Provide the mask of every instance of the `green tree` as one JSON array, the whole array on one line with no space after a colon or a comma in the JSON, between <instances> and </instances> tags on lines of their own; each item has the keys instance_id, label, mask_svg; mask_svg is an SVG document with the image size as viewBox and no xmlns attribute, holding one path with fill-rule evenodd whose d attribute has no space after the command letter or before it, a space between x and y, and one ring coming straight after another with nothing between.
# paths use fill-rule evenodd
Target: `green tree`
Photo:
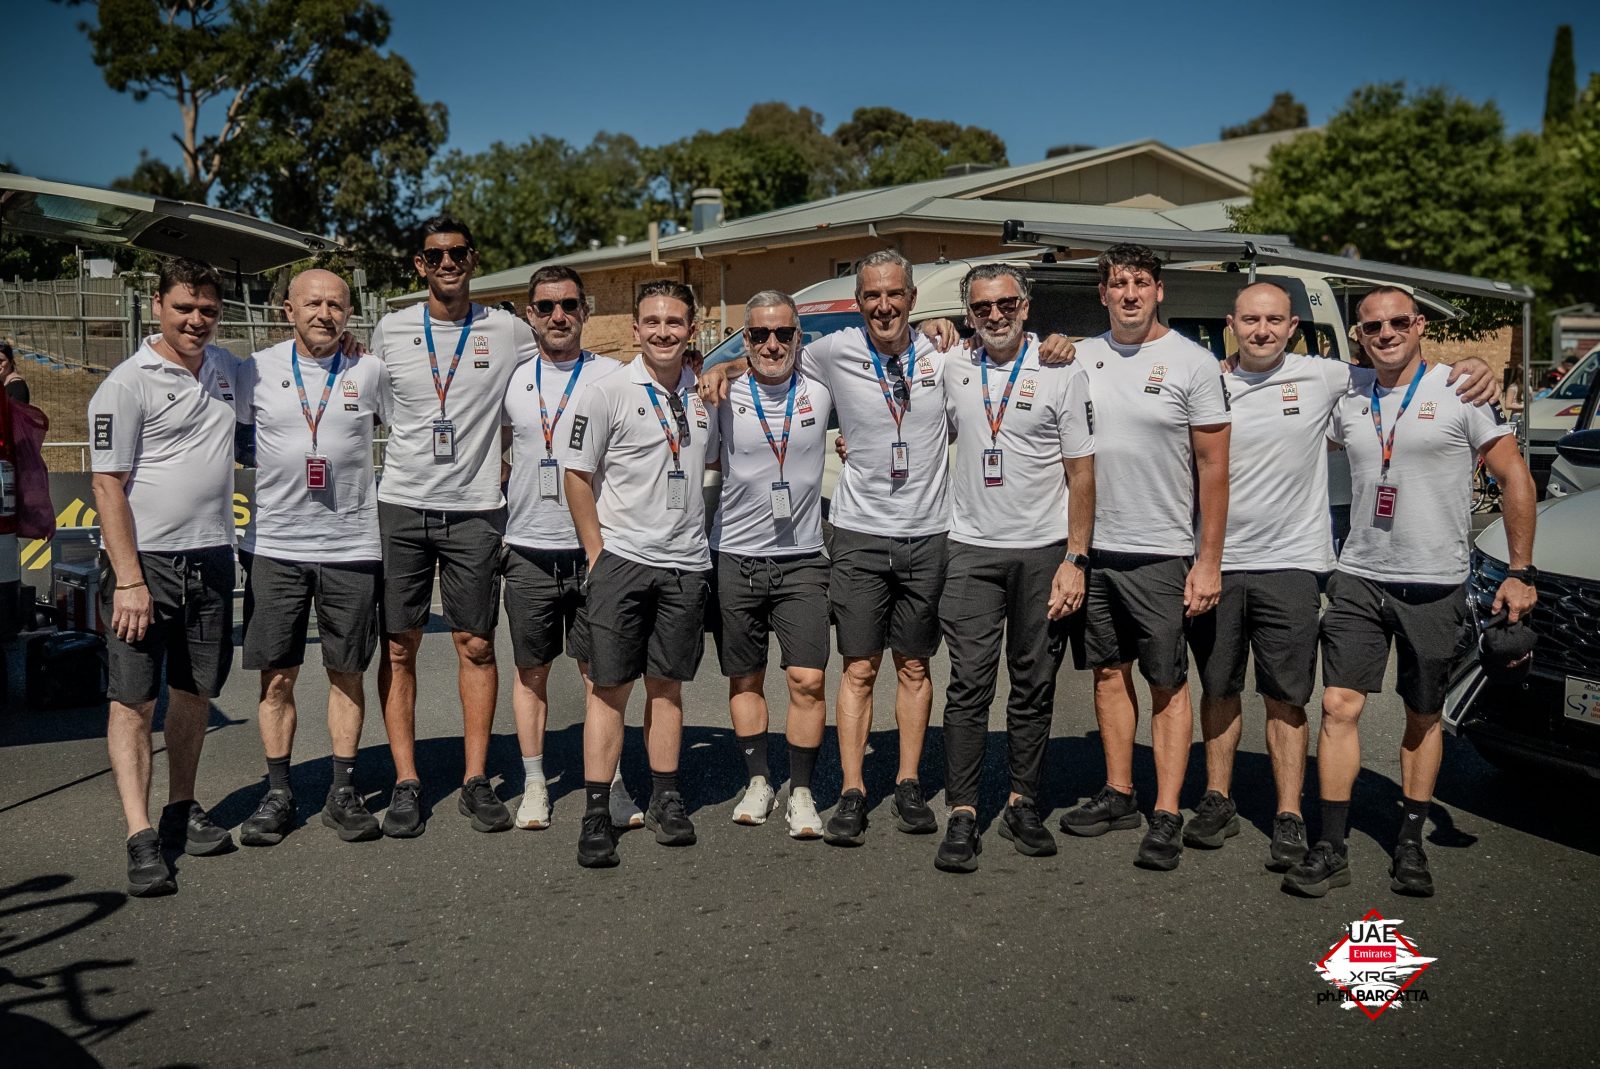
<instances>
[{"instance_id":1,"label":"green tree","mask_svg":"<svg viewBox=\"0 0 1600 1069\"><path fill-rule=\"evenodd\" d=\"M1538 285L1542 280L1541 232L1545 224L1545 191L1535 176L1541 155L1537 141L1527 135L1507 140L1501 115L1492 103L1477 105L1436 87L1408 95L1400 83L1359 88L1323 129L1275 146L1255 184L1252 202L1234 215L1237 228L1248 231L1286 233L1301 247L1333 254L1349 242L1374 259ZM1519 312L1506 301L1462 302L1469 314L1445 332L1473 337L1512 321Z\"/></svg>"},{"instance_id":2,"label":"green tree","mask_svg":"<svg viewBox=\"0 0 1600 1069\"><path fill-rule=\"evenodd\" d=\"M833 196L852 187L852 178L847 152L840 143L823 132L824 116L804 106L796 108L780 101L752 105L740 129L753 138L785 143L793 147L804 157L809 173L809 180L804 199L809 201Z\"/></svg>"},{"instance_id":3,"label":"green tree","mask_svg":"<svg viewBox=\"0 0 1600 1069\"><path fill-rule=\"evenodd\" d=\"M1554 131L1547 127L1543 140L1541 182L1550 192L1550 225L1546 260L1551 274L1549 298L1552 307L1593 300L1600 294L1600 73L1593 74L1570 116Z\"/></svg>"},{"instance_id":4,"label":"green tree","mask_svg":"<svg viewBox=\"0 0 1600 1069\"><path fill-rule=\"evenodd\" d=\"M835 129L833 137L847 153L854 188L872 188L940 178L949 166L968 162L1000 167L1007 164L1005 142L990 130L938 120L916 119L888 107L856 108L850 120Z\"/></svg>"},{"instance_id":5,"label":"green tree","mask_svg":"<svg viewBox=\"0 0 1600 1069\"><path fill-rule=\"evenodd\" d=\"M146 151L141 151L139 163L129 175L113 179L110 188L168 199L183 200L199 200L198 192L190 187L186 176L182 170L161 159L153 157Z\"/></svg>"},{"instance_id":6,"label":"green tree","mask_svg":"<svg viewBox=\"0 0 1600 1069\"><path fill-rule=\"evenodd\" d=\"M1222 141L1264 133L1305 128L1308 124L1308 113L1305 105L1299 102L1291 92L1280 92L1275 94L1269 107L1260 115L1244 123L1222 128L1220 135Z\"/></svg>"},{"instance_id":7,"label":"green tree","mask_svg":"<svg viewBox=\"0 0 1600 1069\"><path fill-rule=\"evenodd\" d=\"M1570 25L1558 25L1548 70L1547 87L1542 127L1547 131L1569 120L1573 114L1577 98L1577 82L1572 29Z\"/></svg>"},{"instance_id":8,"label":"green tree","mask_svg":"<svg viewBox=\"0 0 1600 1069\"><path fill-rule=\"evenodd\" d=\"M797 146L781 138L752 135L739 127L716 132L704 131L646 152L645 157L654 193L666 217L687 221L693 189L710 186L722 190L726 218L746 217L806 201L811 179L809 162Z\"/></svg>"}]
</instances>

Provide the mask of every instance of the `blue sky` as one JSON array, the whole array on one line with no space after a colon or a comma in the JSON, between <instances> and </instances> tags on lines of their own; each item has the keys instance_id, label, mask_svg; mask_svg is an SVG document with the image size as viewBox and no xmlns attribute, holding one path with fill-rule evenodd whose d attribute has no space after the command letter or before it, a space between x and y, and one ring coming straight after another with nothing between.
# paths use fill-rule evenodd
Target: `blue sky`
<instances>
[{"instance_id":1,"label":"blue sky","mask_svg":"<svg viewBox=\"0 0 1600 1069\"><path fill-rule=\"evenodd\" d=\"M1512 129L1538 128L1555 26L1573 24L1580 85L1600 66L1600 5L1550 2L1422 4L1360 1L1293 5L1010 3L727 2L571 4L389 0L395 26L390 46L412 61L423 98L442 101L450 110L451 146L469 150L548 133L582 145L601 129L630 133L648 145L739 123L751 103L777 99L819 110L831 128L859 105L887 105L918 116L985 125L1005 138L1012 163L1040 159L1049 145L1070 142L1106 145L1150 136L1177 146L1215 139L1221 126L1258 115L1276 91L1291 90L1321 123L1362 83L1402 79L1416 86L1443 84L1474 100L1495 100ZM142 104L107 89L75 24L92 10L36 0L13 0L7 13L6 106L0 109L0 155L26 174L99 185L131 170L142 147L175 162L176 105L155 97ZM445 10L463 19L454 25L440 18Z\"/></svg>"}]
</instances>

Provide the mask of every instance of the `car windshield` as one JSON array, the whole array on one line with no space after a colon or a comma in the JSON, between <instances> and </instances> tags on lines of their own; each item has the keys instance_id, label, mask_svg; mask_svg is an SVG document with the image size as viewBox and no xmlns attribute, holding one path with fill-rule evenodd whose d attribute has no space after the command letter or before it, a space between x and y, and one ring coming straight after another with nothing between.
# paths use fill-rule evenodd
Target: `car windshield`
<instances>
[{"instance_id":1,"label":"car windshield","mask_svg":"<svg viewBox=\"0 0 1600 1069\"><path fill-rule=\"evenodd\" d=\"M1600 364L1600 346L1593 350L1565 376L1551 392L1550 396L1559 399L1581 400L1586 397L1590 385Z\"/></svg>"},{"instance_id":2,"label":"car windshield","mask_svg":"<svg viewBox=\"0 0 1600 1069\"><path fill-rule=\"evenodd\" d=\"M800 318L804 342L809 344L827 335L849 327L861 327L864 321L859 312L853 310L803 314ZM707 355L704 366L710 367L745 355L743 331L733 333Z\"/></svg>"}]
</instances>

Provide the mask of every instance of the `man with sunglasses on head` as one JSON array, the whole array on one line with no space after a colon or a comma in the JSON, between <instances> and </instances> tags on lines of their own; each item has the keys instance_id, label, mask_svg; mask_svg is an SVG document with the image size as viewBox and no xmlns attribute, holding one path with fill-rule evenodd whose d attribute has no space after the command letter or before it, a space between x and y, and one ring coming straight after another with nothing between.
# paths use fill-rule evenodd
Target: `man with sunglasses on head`
<instances>
[{"instance_id":1,"label":"man with sunglasses on head","mask_svg":"<svg viewBox=\"0 0 1600 1069\"><path fill-rule=\"evenodd\" d=\"M1327 588L1328 603L1321 625L1324 693L1318 753L1322 813L1319 842L1283 878L1284 891L1317 898L1351 881L1346 838L1351 793L1361 767L1359 721L1369 693L1381 690L1392 641L1397 651L1396 687L1406 710L1401 748L1401 823L1390 866L1392 892L1431 897L1435 887L1421 839L1442 756L1441 716L1452 665L1474 639L1467 592L1471 527L1471 473L1478 456L1503 488L1503 510L1509 554L1509 573L1495 593L1493 612L1505 611L1513 623L1529 615L1537 600L1531 557L1535 530L1535 487L1512 433L1492 408L1469 405L1450 386L1450 369L1423 358L1424 321L1411 294L1385 285L1370 292L1357 307L1359 338L1375 369L1364 387L1345 394L1335 411L1330 433L1349 453L1353 490L1351 529Z\"/></svg>"},{"instance_id":2,"label":"man with sunglasses on head","mask_svg":"<svg viewBox=\"0 0 1600 1069\"><path fill-rule=\"evenodd\" d=\"M379 687L397 782L382 828L385 835L404 839L422 834L426 821L414 751L417 654L429 614L436 569L444 613L458 657L458 678L464 722L465 777L457 807L479 832L509 830L512 818L486 777L486 759L498 688L493 634L498 621L502 547L506 516L496 444L507 385L518 365L538 357L537 343L528 324L504 311L472 303L469 283L478 262L469 228L457 220L438 215L423 223L414 268L427 284L428 300L385 316L374 330L370 348L388 367L391 393L388 405L390 432L378 497L384 561L383 605L386 655L380 666Z\"/></svg>"},{"instance_id":3,"label":"man with sunglasses on head","mask_svg":"<svg viewBox=\"0 0 1600 1069\"><path fill-rule=\"evenodd\" d=\"M1039 338L1026 331L1029 283L1022 271L1002 263L974 267L961 282L961 294L977 343L946 361L946 408L957 439L952 475L952 514L948 568L940 606L941 625L951 656L945 713L946 797L952 811L934 866L952 872L973 872L982 846L977 823L978 789L1004 636L1009 685L1006 718L1011 791L998 830L1024 856L1053 856L1057 847L1037 812L1054 704L1055 680L1066 645L1066 620L1082 605L1095 510L1094 431L1088 377L1080 365L1055 367L1039 363Z\"/></svg>"},{"instance_id":4,"label":"man with sunglasses on head","mask_svg":"<svg viewBox=\"0 0 1600 1069\"><path fill-rule=\"evenodd\" d=\"M811 792L812 775L823 738L826 713L824 682L829 650L828 561L824 551L821 517L821 487L832 398L826 386L795 367L802 342L796 305L789 295L771 289L754 295L745 306L744 348L752 367L717 409L723 473L720 501L710 538L716 557L717 642L722 672L730 680L730 713L749 779L732 819L744 825L763 825L775 803L768 762L768 710L764 692L770 634L776 632L789 698L786 726L792 780L785 814L792 838L815 839L823 830Z\"/></svg>"},{"instance_id":5,"label":"man with sunglasses on head","mask_svg":"<svg viewBox=\"0 0 1600 1069\"><path fill-rule=\"evenodd\" d=\"M652 794L644 822L663 846L691 846L697 837L677 781L682 729L682 685L695 677L704 649L704 615L712 563L705 530L703 472L718 463L718 425L694 388L695 378L683 360L695 327L695 297L687 285L663 279L642 284L636 299L634 332L641 351L625 369L586 391L571 418L570 445L576 452L564 470L564 490L588 563L588 597L579 643L588 651L591 688L584 728L585 805L577 856L583 867L607 867L619 863L609 806L611 780L621 753L625 709L635 681L644 676L646 695L644 730L652 778Z\"/></svg>"},{"instance_id":6,"label":"man with sunglasses on head","mask_svg":"<svg viewBox=\"0 0 1600 1069\"><path fill-rule=\"evenodd\" d=\"M533 830L550 826L550 804L543 766L549 671L564 646L577 663L587 696L591 686L579 618L584 610L587 562L562 489L564 470L578 454L572 420L585 391L624 369L623 362L600 356L581 347L588 306L581 276L568 266L547 266L530 277L526 315L539 344L540 358L520 364L510 380L502 416L502 448L511 450L506 487L509 514L506 527L505 604L516 665L513 706L524 771L524 793L515 818L517 827ZM626 791L618 768L611 782L610 811L615 827L642 825L643 815Z\"/></svg>"}]
</instances>

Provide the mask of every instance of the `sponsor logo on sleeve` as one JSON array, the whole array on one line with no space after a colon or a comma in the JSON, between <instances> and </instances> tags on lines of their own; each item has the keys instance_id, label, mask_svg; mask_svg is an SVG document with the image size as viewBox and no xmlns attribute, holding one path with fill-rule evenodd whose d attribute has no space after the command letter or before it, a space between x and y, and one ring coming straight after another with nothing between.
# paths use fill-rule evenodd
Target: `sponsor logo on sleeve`
<instances>
[{"instance_id":1,"label":"sponsor logo on sleeve","mask_svg":"<svg viewBox=\"0 0 1600 1069\"><path fill-rule=\"evenodd\" d=\"M112 450L113 414L106 414L96 414L94 424L94 436L93 447L97 450Z\"/></svg>"},{"instance_id":2,"label":"sponsor logo on sleeve","mask_svg":"<svg viewBox=\"0 0 1600 1069\"><path fill-rule=\"evenodd\" d=\"M1094 410L1092 400L1085 400L1085 413L1088 430L1090 434L1095 434L1095 425Z\"/></svg>"},{"instance_id":3,"label":"sponsor logo on sleeve","mask_svg":"<svg viewBox=\"0 0 1600 1069\"><path fill-rule=\"evenodd\" d=\"M568 445L571 450L582 450L587 428L588 416L574 415L572 421L572 426Z\"/></svg>"},{"instance_id":4,"label":"sponsor logo on sleeve","mask_svg":"<svg viewBox=\"0 0 1600 1069\"><path fill-rule=\"evenodd\" d=\"M1228 391L1227 386L1226 376L1219 375L1219 381L1225 412L1231 412L1231 397Z\"/></svg>"}]
</instances>

